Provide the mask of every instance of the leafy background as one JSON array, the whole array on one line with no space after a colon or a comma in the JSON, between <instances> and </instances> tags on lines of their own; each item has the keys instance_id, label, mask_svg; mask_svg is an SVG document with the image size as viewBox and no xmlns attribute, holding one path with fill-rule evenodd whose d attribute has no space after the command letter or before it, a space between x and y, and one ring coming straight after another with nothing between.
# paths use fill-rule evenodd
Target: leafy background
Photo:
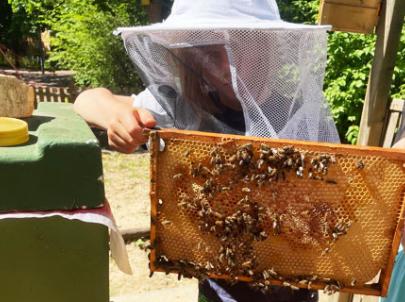
<instances>
[{"instance_id":1,"label":"leafy background","mask_svg":"<svg viewBox=\"0 0 405 302\"><path fill-rule=\"evenodd\" d=\"M52 30L52 50L47 61L47 67L55 69L69 69L74 70L76 85L90 87L105 86L118 93L138 92L142 86L124 50L120 38L112 36L112 31L119 26L142 24L148 22L145 13L137 0L87 0L8 0L8 4L3 1L0 5L0 43L17 50L25 48L20 38L22 35L35 36L44 28ZM335 32L329 34L328 51L328 64L326 72L324 91L343 142L353 143L357 140L362 107L374 52L375 35L367 35ZM281 15L284 20L301 23L316 23L319 7L319 0L276 0L279 6ZM405 98L405 26L402 33L391 90L392 97ZM171 0L160 0L168 4Z\"/></svg>"},{"instance_id":2,"label":"leafy background","mask_svg":"<svg viewBox=\"0 0 405 302\"><path fill-rule=\"evenodd\" d=\"M326 98L329 104L342 141L356 143L358 135L360 119L370 71L374 53L376 39L375 35L367 35L351 33L334 32L329 34L328 47L328 64L326 70L324 90ZM276 0L279 6L281 16L286 20L293 22L304 23L316 23L318 17L319 7L319 0ZM402 30L401 39L391 89L391 93L392 97L405 98L405 25Z\"/></svg>"}]
</instances>

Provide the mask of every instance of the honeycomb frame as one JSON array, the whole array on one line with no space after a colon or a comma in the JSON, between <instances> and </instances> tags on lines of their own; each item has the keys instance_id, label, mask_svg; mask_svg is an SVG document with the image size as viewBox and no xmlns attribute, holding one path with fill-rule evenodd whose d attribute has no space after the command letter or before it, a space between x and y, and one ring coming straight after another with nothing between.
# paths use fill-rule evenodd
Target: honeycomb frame
<instances>
[{"instance_id":1,"label":"honeycomb frame","mask_svg":"<svg viewBox=\"0 0 405 302\"><path fill-rule=\"evenodd\" d=\"M270 280L271 285L287 285L293 287L317 289L324 289L330 284L326 281L332 279L338 281L340 291L366 295L386 296L396 255L399 245L404 224L405 152L393 149L285 140L280 140L167 129L150 133L151 156L151 242L150 265L151 272L160 271L179 273L180 269L169 269L159 264L157 260L161 254L170 259L203 262L217 256L218 239L200 230L196 224L196 215L178 208L179 188L192 187L194 181L186 167L192 162L205 162L214 148L220 148L221 153L225 150L234 150L245 144L252 144L254 148L254 158L260 145L265 144L272 148L280 148L291 146L311 157L328 154L336 158L336 164L331 165L328 173L322 181L311 179L301 179L292 172L279 182L267 185L266 189L251 187L252 191L259 190L258 198L262 204L264 198L276 189L278 196L272 198L279 207L278 200L282 199L294 209L307 202L316 206L324 202L330 205L339 221L351 221L347 233L329 246L323 239L305 242L298 241L305 237L288 230L279 235L270 234L269 239L255 243L254 252L260 263L254 270L261 271L276 268L280 276L289 276L288 281L275 279ZM230 279L253 282L252 277L245 275L233 276L213 271L207 275L211 278ZM225 195L221 194L221 204L230 203L229 208L237 208L236 201L239 197L250 193L236 193L237 185L232 190L233 201L228 201ZM309 285L298 280L308 279L317 276ZM180 181L172 178L178 174L186 175ZM201 241L205 247L205 251L199 251ZM162 139L165 146L163 151L160 151ZM306 200L305 196L310 196L310 201ZM327 249L331 250L325 255Z\"/></svg>"}]
</instances>

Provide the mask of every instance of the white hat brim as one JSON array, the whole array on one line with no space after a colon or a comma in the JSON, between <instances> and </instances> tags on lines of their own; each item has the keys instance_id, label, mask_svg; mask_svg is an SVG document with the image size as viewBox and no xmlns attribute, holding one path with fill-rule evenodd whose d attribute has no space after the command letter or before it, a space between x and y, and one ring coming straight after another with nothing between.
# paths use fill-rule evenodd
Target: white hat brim
<instances>
[{"instance_id":1,"label":"white hat brim","mask_svg":"<svg viewBox=\"0 0 405 302\"><path fill-rule=\"evenodd\" d=\"M162 31L201 31L224 30L233 30L237 29L242 30L267 30L271 31L284 30L290 31L309 30L320 30L324 31L331 30L331 25L317 25L297 24L278 20L276 21L269 21L246 23L225 23L220 22L215 24L201 23L172 23L164 22L145 26L127 27L121 27L114 31L115 34L127 33L131 32L136 33L144 33Z\"/></svg>"}]
</instances>

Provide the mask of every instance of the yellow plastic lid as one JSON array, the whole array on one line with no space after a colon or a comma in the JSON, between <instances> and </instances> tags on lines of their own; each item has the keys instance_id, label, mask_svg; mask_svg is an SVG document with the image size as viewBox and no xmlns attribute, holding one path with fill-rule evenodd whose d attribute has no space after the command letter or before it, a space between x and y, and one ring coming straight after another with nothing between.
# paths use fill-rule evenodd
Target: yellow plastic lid
<instances>
[{"instance_id":1,"label":"yellow plastic lid","mask_svg":"<svg viewBox=\"0 0 405 302\"><path fill-rule=\"evenodd\" d=\"M12 146L22 144L27 142L29 138L28 128L28 124L24 121L17 119L12 118L0 117L0 146Z\"/></svg>"}]
</instances>

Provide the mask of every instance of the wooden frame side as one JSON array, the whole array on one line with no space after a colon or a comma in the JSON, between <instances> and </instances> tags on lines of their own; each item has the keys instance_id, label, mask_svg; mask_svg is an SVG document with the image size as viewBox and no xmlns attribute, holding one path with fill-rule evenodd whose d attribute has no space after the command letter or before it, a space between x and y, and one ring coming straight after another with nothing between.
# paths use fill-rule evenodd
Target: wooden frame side
<instances>
[{"instance_id":1,"label":"wooden frame side","mask_svg":"<svg viewBox=\"0 0 405 302\"><path fill-rule=\"evenodd\" d=\"M157 187L157 179L158 175L157 171L158 161L158 155L160 144L160 139L158 133L155 131L151 131L149 140L150 146L150 189L151 211L151 216L150 239L150 243L152 247L150 253L149 259L150 263L150 270L152 273L157 270L155 265L156 261L156 251L155 247L157 243L157 235L156 224L158 208Z\"/></svg>"},{"instance_id":2,"label":"wooden frame side","mask_svg":"<svg viewBox=\"0 0 405 302\"><path fill-rule=\"evenodd\" d=\"M405 214L405 204L403 204L400 213L400 215L394 235L393 239L392 246L387 264L386 268L383 272L380 279L381 289L381 296L386 297L388 293L389 288L393 269L394 268L395 260L401 242L402 234L404 228ZM405 188L402 194L405 199Z\"/></svg>"}]
</instances>

